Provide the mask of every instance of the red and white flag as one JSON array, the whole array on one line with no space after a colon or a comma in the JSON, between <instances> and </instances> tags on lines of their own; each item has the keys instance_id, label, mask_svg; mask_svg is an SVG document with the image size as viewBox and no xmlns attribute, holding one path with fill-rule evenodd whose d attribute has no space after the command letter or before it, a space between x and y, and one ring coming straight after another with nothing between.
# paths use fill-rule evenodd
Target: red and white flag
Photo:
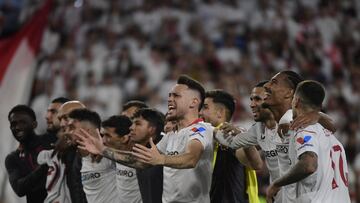
<instances>
[{"instance_id":1,"label":"red and white flag","mask_svg":"<svg viewBox=\"0 0 360 203\"><path fill-rule=\"evenodd\" d=\"M44 4L24 25L19 31L10 37L0 40L0 164L0 189L0 201L7 202L19 202L15 198L15 194L11 189L4 164L5 158L8 153L15 149L15 141L10 131L7 115L12 107L18 104L27 104L29 99L34 78L35 70L36 54L38 53L43 33L48 21L48 15L50 11L52 1L48 0Z\"/></svg>"}]
</instances>

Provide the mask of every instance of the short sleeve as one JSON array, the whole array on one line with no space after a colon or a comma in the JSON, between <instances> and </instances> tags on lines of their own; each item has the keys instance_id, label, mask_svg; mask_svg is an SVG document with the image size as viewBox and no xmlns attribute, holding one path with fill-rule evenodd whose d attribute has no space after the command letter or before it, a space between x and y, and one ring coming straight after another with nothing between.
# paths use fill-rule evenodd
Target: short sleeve
<instances>
[{"instance_id":1,"label":"short sleeve","mask_svg":"<svg viewBox=\"0 0 360 203\"><path fill-rule=\"evenodd\" d=\"M226 146L227 146L233 149L237 149L239 148L253 146L258 145L257 138L257 134L259 133L257 129L255 129L259 127L257 124L254 124L248 131L240 133L235 136L227 136L227 139L221 130L218 130L215 136L218 142L223 145Z\"/></svg>"},{"instance_id":2,"label":"short sleeve","mask_svg":"<svg viewBox=\"0 0 360 203\"><path fill-rule=\"evenodd\" d=\"M39 165L43 164L47 164L50 159L51 159L51 155L53 151L54 150L44 150L40 152L39 153L37 157L37 161Z\"/></svg>"},{"instance_id":3,"label":"short sleeve","mask_svg":"<svg viewBox=\"0 0 360 203\"><path fill-rule=\"evenodd\" d=\"M188 142L192 140L199 140L205 150L206 146L212 143L213 128L211 126L211 128L205 125L197 125L190 129L189 134L190 134L189 137Z\"/></svg>"},{"instance_id":4,"label":"short sleeve","mask_svg":"<svg viewBox=\"0 0 360 203\"><path fill-rule=\"evenodd\" d=\"M318 139L315 137L318 136L315 131L305 130L301 130L295 134L295 138L294 143L295 141L296 157L299 158L303 153L308 152L313 152L318 155L319 147Z\"/></svg>"}]
</instances>

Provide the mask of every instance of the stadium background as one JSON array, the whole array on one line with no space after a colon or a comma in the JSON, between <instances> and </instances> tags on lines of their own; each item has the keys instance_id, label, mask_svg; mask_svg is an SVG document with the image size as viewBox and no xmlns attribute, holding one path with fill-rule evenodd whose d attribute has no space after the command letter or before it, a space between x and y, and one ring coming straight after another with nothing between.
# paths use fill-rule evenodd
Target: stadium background
<instances>
[{"instance_id":1,"label":"stadium background","mask_svg":"<svg viewBox=\"0 0 360 203\"><path fill-rule=\"evenodd\" d=\"M36 111L39 124L38 133L44 132L46 125L44 117L47 106L53 97L64 96L83 101L88 107L100 113L103 119L121 111L122 104L131 99L137 99L145 101L151 106L165 112L167 108L167 93L179 74L186 73L202 82L207 89L220 88L227 90L236 97L237 107L233 122L243 126L249 126L252 121L249 105L249 94L252 88L257 82L267 79L276 72L286 69L292 69L302 74L305 78L318 80L326 86L327 94L324 111L334 119L338 128L337 137L344 144L350 169L349 179L351 195L354 202L360 202L359 176L360 172L360 154L358 156L360 141L360 2L355 0L197 0L53 0L48 14L36 12L48 1L42 0L0 0L0 117L1 136L0 161L0 202L19 202L8 183L4 162L5 155L17 147L8 128L7 114L11 107L18 103L27 103ZM39 49L25 49L35 55L12 55L6 59L15 61L11 66L3 67L4 57L8 51L3 49L2 43L18 34L36 14L46 22L46 29L33 29L43 35ZM264 169L258 173L260 187L259 192L264 193L268 178ZM27 67L27 73L17 69Z\"/></svg>"}]
</instances>

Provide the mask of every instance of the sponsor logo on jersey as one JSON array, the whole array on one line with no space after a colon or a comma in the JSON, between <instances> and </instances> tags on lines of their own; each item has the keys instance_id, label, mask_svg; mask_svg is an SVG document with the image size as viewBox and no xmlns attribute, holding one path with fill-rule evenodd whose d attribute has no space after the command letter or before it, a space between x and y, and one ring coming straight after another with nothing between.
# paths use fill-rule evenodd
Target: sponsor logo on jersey
<instances>
[{"instance_id":1,"label":"sponsor logo on jersey","mask_svg":"<svg viewBox=\"0 0 360 203\"><path fill-rule=\"evenodd\" d=\"M297 138L297 140L296 140L298 143L302 145L310 141L312 137L310 135L306 135L306 136L303 137L305 138L301 137Z\"/></svg>"},{"instance_id":2,"label":"sponsor logo on jersey","mask_svg":"<svg viewBox=\"0 0 360 203\"><path fill-rule=\"evenodd\" d=\"M90 180L96 179L101 177L101 174L99 173L90 173L86 174L83 174L81 178L82 178L82 182Z\"/></svg>"},{"instance_id":3,"label":"sponsor logo on jersey","mask_svg":"<svg viewBox=\"0 0 360 203\"><path fill-rule=\"evenodd\" d=\"M190 130L194 133L189 136L192 136L197 134L200 135L202 137L204 136L200 133L206 131L206 129L202 127L197 128L195 127Z\"/></svg>"},{"instance_id":4,"label":"sponsor logo on jersey","mask_svg":"<svg viewBox=\"0 0 360 203\"><path fill-rule=\"evenodd\" d=\"M288 152L288 146L286 145L277 145L276 147L276 151L279 153L283 153L287 154Z\"/></svg>"},{"instance_id":5,"label":"sponsor logo on jersey","mask_svg":"<svg viewBox=\"0 0 360 203\"><path fill-rule=\"evenodd\" d=\"M272 150L268 151L264 151L265 155L265 157L269 157L267 158L272 157L276 157L278 155L276 150Z\"/></svg>"},{"instance_id":6,"label":"sponsor logo on jersey","mask_svg":"<svg viewBox=\"0 0 360 203\"><path fill-rule=\"evenodd\" d=\"M134 175L133 171L127 170L123 170L119 169L118 171L117 169L117 175L122 176L129 177L133 177Z\"/></svg>"},{"instance_id":7,"label":"sponsor logo on jersey","mask_svg":"<svg viewBox=\"0 0 360 203\"><path fill-rule=\"evenodd\" d=\"M172 156L177 155L180 153L177 151L167 151L166 154Z\"/></svg>"},{"instance_id":8,"label":"sponsor logo on jersey","mask_svg":"<svg viewBox=\"0 0 360 203\"><path fill-rule=\"evenodd\" d=\"M197 128L195 127L191 129L191 131L196 132L201 132L206 131L206 129L202 127Z\"/></svg>"}]
</instances>

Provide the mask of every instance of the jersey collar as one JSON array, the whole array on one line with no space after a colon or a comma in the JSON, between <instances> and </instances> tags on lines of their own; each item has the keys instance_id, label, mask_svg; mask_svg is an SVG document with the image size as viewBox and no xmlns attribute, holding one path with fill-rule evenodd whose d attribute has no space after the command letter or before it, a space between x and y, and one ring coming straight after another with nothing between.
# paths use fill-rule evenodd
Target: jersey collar
<instances>
[{"instance_id":1,"label":"jersey collar","mask_svg":"<svg viewBox=\"0 0 360 203\"><path fill-rule=\"evenodd\" d=\"M199 118L193 121L193 122L188 125L189 126L196 124L203 121L203 119L201 118Z\"/></svg>"}]
</instances>

